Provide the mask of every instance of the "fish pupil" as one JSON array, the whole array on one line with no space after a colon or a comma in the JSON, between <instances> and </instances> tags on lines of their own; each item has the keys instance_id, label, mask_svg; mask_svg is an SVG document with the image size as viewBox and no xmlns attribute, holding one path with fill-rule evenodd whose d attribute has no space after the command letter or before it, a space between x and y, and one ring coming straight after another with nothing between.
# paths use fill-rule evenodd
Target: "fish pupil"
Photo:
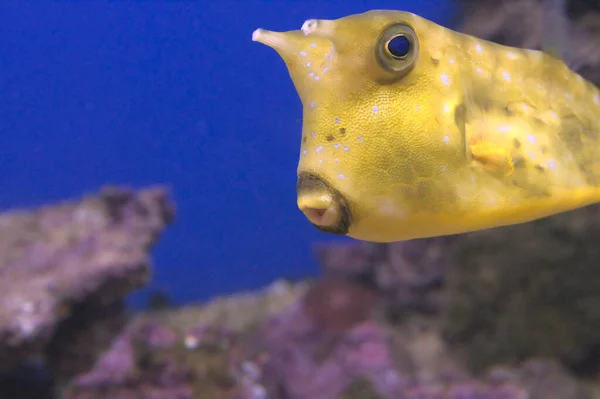
<instances>
[{"instance_id":1,"label":"fish pupil","mask_svg":"<svg viewBox=\"0 0 600 399\"><path fill-rule=\"evenodd\" d=\"M403 58L407 56L411 48L411 44L409 39L403 35L397 35L389 40L387 44L387 49L392 56L396 58Z\"/></svg>"}]
</instances>

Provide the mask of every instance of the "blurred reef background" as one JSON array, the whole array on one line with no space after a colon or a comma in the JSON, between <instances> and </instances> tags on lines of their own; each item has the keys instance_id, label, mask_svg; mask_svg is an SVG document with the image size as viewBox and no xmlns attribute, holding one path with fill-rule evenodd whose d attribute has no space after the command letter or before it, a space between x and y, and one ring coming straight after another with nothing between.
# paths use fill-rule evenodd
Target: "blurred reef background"
<instances>
[{"instance_id":1,"label":"blurred reef background","mask_svg":"<svg viewBox=\"0 0 600 399\"><path fill-rule=\"evenodd\" d=\"M307 17L334 18L375 8L407 9L460 31L502 43L537 49L544 37L539 24L551 0L467 1L275 2L3 2L0 6L0 187L0 324L0 399L598 399L600 390L600 205L535 222L463 235L391 244L373 244L332 238L318 233L295 208L295 174L301 110L284 66L276 54L250 41L254 28L297 29ZM567 55L582 75L600 85L600 2L567 0L565 14L574 26Z\"/></svg>"}]
</instances>

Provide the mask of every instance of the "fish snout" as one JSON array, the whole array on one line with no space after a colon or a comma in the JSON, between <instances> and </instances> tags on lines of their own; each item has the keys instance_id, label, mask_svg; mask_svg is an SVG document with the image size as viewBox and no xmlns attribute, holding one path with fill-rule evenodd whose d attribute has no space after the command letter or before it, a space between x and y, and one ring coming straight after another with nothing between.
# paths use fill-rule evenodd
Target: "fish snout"
<instances>
[{"instance_id":1,"label":"fish snout","mask_svg":"<svg viewBox=\"0 0 600 399\"><path fill-rule=\"evenodd\" d=\"M348 234L350 225L350 212L346 200L343 195L332 187L319 176L309 173L300 173L298 178L297 187L297 203L299 208L310 222L320 231L327 233L342 235Z\"/></svg>"}]
</instances>

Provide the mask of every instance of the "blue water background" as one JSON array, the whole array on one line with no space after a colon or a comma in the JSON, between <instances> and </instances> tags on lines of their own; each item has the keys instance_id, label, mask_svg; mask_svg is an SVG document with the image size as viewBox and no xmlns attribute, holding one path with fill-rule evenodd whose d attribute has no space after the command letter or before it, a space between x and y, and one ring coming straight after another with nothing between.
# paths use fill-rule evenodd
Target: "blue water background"
<instances>
[{"instance_id":1,"label":"blue water background","mask_svg":"<svg viewBox=\"0 0 600 399\"><path fill-rule=\"evenodd\" d=\"M0 208L30 207L95 192L105 184L119 184L137 188L158 184L168 185L177 204L178 218L153 251L155 274L151 287L167 290L177 304L207 299L216 295L260 287L279 277L298 278L316 274L319 269L310 248L314 242L337 239L317 232L296 209L295 182L302 109L283 63L274 51L251 40L252 31L259 27L274 30L298 29L306 18L335 18L372 9L403 9L415 12L442 24L450 24L456 10L450 1L168 1L2 1L0 5ZM134 295L132 304L144 304L148 290Z\"/></svg>"}]
</instances>

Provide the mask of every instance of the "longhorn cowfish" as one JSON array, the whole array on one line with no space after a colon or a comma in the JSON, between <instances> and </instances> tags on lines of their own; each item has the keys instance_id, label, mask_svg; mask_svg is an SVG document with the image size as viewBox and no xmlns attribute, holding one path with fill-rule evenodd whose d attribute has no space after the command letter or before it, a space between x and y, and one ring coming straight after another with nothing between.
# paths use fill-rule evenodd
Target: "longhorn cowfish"
<instances>
[{"instance_id":1,"label":"longhorn cowfish","mask_svg":"<svg viewBox=\"0 0 600 399\"><path fill-rule=\"evenodd\" d=\"M257 28L252 39L276 50L285 63L303 106L303 121L297 178L297 205L311 223L323 232L345 235L364 241L388 242L461 233L526 222L600 202L600 93L597 87L569 68L565 62L549 52L504 46L449 29L409 12L376 10L332 20L308 19L300 29L280 33Z\"/></svg>"}]
</instances>

